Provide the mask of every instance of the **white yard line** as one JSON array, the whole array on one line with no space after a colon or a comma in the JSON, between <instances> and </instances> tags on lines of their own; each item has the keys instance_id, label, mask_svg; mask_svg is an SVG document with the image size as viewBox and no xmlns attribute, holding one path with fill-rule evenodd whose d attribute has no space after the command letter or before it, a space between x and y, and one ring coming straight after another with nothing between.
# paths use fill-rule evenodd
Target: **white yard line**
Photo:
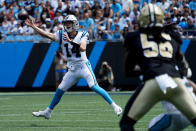
<instances>
[{"instance_id":1,"label":"white yard line","mask_svg":"<svg viewBox=\"0 0 196 131\"><path fill-rule=\"evenodd\" d=\"M102 131L109 130L113 130L111 131L115 130L119 130L119 128L111 127L104 127L106 128L98 127L73 127L75 128L66 126L51 127L46 126L38 127L33 127L29 126L23 127L18 126L20 127L15 126L13 127L7 127L7 129L17 128L15 129L20 128L20 129L27 128L38 129L42 130L44 127L44 129L48 128L53 129L69 129L74 130L72 129L79 131L84 130L82 131L91 130L89 131L96 130Z\"/></svg>"}]
</instances>

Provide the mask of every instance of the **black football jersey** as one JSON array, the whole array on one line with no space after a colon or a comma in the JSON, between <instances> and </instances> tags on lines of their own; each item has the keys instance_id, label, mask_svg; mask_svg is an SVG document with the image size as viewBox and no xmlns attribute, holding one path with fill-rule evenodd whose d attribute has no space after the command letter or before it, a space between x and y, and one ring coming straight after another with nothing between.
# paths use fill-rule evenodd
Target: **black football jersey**
<instances>
[{"instance_id":1,"label":"black football jersey","mask_svg":"<svg viewBox=\"0 0 196 131\"><path fill-rule=\"evenodd\" d=\"M125 71L128 72L133 73L133 75L135 65L139 65L141 72L143 76L144 80L147 80L155 77L156 76L167 73L169 75L173 77L181 77L177 65L177 59L181 59L179 57L180 44L179 36L174 34L176 32L163 32L159 35L165 40L160 40L155 37L154 35L143 33L139 31L135 32L131 32L127 34L124 43L127 53L125 62L126 66Z\"/></svg>"}]
</instances>

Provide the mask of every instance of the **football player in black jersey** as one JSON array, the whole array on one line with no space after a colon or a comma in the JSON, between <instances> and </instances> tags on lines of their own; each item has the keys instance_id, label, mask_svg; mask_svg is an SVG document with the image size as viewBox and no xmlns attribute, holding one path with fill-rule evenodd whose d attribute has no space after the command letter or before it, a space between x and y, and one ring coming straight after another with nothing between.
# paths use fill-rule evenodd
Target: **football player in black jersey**
<instances>
[{"instance_id":1,"label":"football player in black jersey","mask_svg":"<svg viewBox=\"0 0 196 131\"><path fill-rule=\"evenodd\" d=\"M125 39L124 44L126 51L125 69L126 75L130 76L139 75L143 75L144 84L136 89L135 93L132 96L125 107L124 113L121 119L120 124L121 131L134 131L134 124L152 108L157 102L162 101L167 101L172 103L176 107L196 126L196 105L192 97L184 84L182 80L181 75L177 66L177 61L182 60L182 55L180 52L180 46L181 42L180 35L176 32L169 26L164 26L164 17L163 13L161 9L155 5L151 4L148 4L142 8L139 19L140 29L136 32L128 33ZM141 72L134 71L134 67L137 65L141 68Z\"/></svg>"}]
</instances>

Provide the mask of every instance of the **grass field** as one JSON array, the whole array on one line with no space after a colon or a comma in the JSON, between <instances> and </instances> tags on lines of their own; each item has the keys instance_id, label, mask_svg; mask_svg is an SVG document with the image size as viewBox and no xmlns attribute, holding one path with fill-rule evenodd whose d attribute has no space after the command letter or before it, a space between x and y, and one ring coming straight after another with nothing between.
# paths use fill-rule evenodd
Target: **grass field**
<instances>
[{"instance_id":1,"label":"grass field","mask_svg":"<svg viewBox=\"0 0 196 131\"><path fill-rule=\"evenodd\" d=\"M44 118L40 118L32 117L31 113L34 111L42 110L46 108L52 99L53 93L49 92L43 93L45 92L21 93L0 93L0 131L118 131L120 130L118 125L120 118L116 116L111 107L99 96L92 92L69 92L64 95L61 101L55 109L50 120L45 120ZM158 104L149 112L135 125L136 131L147 131L148 124L151 119L155 116L163 111L160 104ZM132 92L122 92L120 93L110 93L111 97L120 105L124 108L124 106L129 98ZM188 131L194 131L194 128L191 126L185 130Z\"/></svg>"}]
</instances>

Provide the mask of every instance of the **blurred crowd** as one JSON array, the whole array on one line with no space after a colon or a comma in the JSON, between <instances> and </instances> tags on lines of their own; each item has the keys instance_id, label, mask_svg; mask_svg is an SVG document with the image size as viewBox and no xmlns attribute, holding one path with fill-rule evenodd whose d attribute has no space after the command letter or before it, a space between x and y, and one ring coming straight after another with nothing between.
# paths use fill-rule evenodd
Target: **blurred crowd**
<instances>
[{"instance_id":1,"label":"blurred crowd","mask_svg":"<svg viewBox=\"0 0 196 131\"><path fill-rule=\"evenodd\" d=\"M165 17L165 24L175 23L181 33L183 37L196 37L196 0L0 0L0 36L1 40L7 41L16 40L39 40L43 38L37 37L36 33L31 28L26 26L23 21L18 19L18 15L21 11L26 10L28 14L35 18L35 23L41 28L49 32L55 32L63 27L62 22L64 18L67 14L74 14L77 18L79 22L80 29L84 30L88 30L91 40L104 39L123 39L126 33L137 30L139 27L138 18L140 13L140 9L147 3L152 3L157 5L163 10ZM16 36L25 36L21 37L16 38Z\"/></svg>"}]
</instances>

